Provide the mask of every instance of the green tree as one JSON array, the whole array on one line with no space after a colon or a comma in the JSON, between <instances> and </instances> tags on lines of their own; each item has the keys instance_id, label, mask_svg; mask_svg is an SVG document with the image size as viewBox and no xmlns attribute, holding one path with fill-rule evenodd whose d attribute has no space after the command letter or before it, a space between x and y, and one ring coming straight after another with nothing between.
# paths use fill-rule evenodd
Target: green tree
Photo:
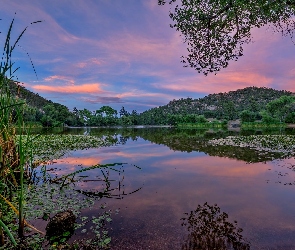
<instances>
[{"instance_id":1,"label":"green tree","mask_svg":"<svg viewBox=\"0 0 295 250\"><path fill-rule=\"evenodd\" d=\"M236 107L233 101L225 101L225 103L224 101L222 105L223 117L221 118L232 120L237 118L236 115L237 111L236 113Z\"/></svg>"},{"instance_id":2,"label":"green tree","mask_svg":"<svg viewBox=\"0 0 295 250\"><path fill-rule=\"evenodd\" d=\"M294 125L295 121L295 112L293 112L295 111L291 112L287 114L285 119L285 123L293 123Z\"/></svg>"},{"instance_id":3,"label":"green tree","mask_svg":"<svg viewBox=\"0 0 295 250\"><path fill-rule=\"evenodd\" d=\"M185 65L193 68L206 75L211 72L216 72L228 66L229 61L236 60L243 55L243 46L251 41L251 30L254 28L259 28L268 24L273 25L275 31L281 32L284 35L288 35L293 36L295 22L294 18L295 10L295 0L191 0L181 0L170 13L170 17L173 21L172 27L181 32L184 37L184 41L187 45L188 55L184 57L182 61ZM165 4L166 0L158 0L159 5ZM170 4L178 0L170 0Z\"/></svg>"},{"instance_id":4,"label":"green tree","mask_svg":"<svg viewBox=\"0 0 295 250\"><path fill-rule=\"evenodd\" d=\"M129 114L125 109L123 105L119 112L120 117L124 116L128 116Z\"/></svg>"},{"instance_id":5,"label":"green tree","mask_svg":"<svg viewBox=\"0 0 295 250\"><path fill-rule=\"evenodd\" d=\"M262 122L268 124L277 123L279 122L278 119L275 118L270 115L267 111L264 110L260 112L262 118Z\"/></svg>"},{"instance_id":6,"label":"green tree","mask_svg":"<svg viewBox=\"0 0 295 250\"><path fill-rule=\"evenodd\" d=\"M66 106L56 103L52 103L45 106L44 105L43 111L44 113L40 120L43 126L50 127L54 127L61 126L64 124L68 124L72 120L73 116L73 115L68 109Z\"/></svg>"},{"instance_id":7,"label":"green tree","mask_svg":"<svg viewBox=\"0 0 295 250\"><path fill-rule=\"evenodd\" d=\"M266 105L266 109L269 114L274 118L278 119L280 122L284 122L286 117L290 112L291 108L294 104L295 101L295 97L291 96L281 96L281 97L270 102Z\"/></svg>"},{"instance_id":8,"label":"green tree","mask_svg":"<svg viewBox=\"0 0 295 250\"><path fill-rule=\"evenodd\" d=\"M89 121L91 120L92 116L93 116L91 111L86 109L85 107L83 110L79 110L79 114L80 120L81 118L84 122L85 127L86 126L89 125Z\"/></svg>"},{"instance_id":9,"label":"green tree","mask_svg":"<svg viewBox=\"0 0 295 250\"><path fill-rule=\"evenodd\" d=\"M133 125L137 125L138 123L138 114L136 110L132 110L131 115L132 123Z\"/></svg>"},{"instance_id":10,"label":"green tree","mask_svg":"<svg viewBox=\"0 0 295 250\"><path fill-rule=\"evenodd\" d=\"M102 124L100 125L108 125L106 126L113 125L117 125L118 123L117 115L117 111L109 106L102 106L98 111L97 109L96 114L102 117Z\"/></svg>"},{"instance_id":11,"label":"green tree","mask_svg":"<svg viewBox=\"0 0 295 250\"><path fill-rule=\"evenodd\" d=\"M78 109L75 106L72 113L73 114L72 118L72 122L71 120L68 125L79 126L83 126L84 124L84 120L81 116L80 118L80 113Z\"/></svg>"},{"instance_id":12,"label":"green tree","mask_svg":"<svg viewBox=\"0 0 295 250\"><path fill-rule=\"evenodd\" d=\"M259 106L256 100L252 97L250 99L250 111L254 112L258 112L259 110Z\"/></svg>"},{"instance_id":13,"label":"green tree","mask_svg":"<svg viewBox=\"0 0 295 250\"><path fill-rule=\"evenodd\" d=\"M48 104L43 108L44 114L42 118L41 117L41 122L44 127L55 127L60 125L60 121L59 123L56 119L57 115L57 110L56 112L55 108L53 104Z\"/></svg>"},{"instance_id":14,"label":"green tree","mask_svg":"<svg viewBox=\"0 0 295 250\"><path fill-rule=\"evenodd\" d=\"M196 117L196 122L199 123L208 123L208 122L204 115L200 115Z\"/></svg>"},{"instance_id":15,"label":"green tree","mask_svg":"<svg viewBox=\"0 0 295 250\"><path fill-rule=\"evenodd\" d=\"M256 114L253 112L249 110L243 110L240 114L239 116L242 122L254 122L256 117Z\"/></svg>"},{"instance_id":16,"label":"green tree","mask_svg":"<svg viewBox=\"0 0 295 250\"><path fill-rule=\"evenodd\" d=\"M131 116L122 116L120 119L121 125L126 126L128 126L133 125L133 121Z\"/></svg>"}]
</instances>

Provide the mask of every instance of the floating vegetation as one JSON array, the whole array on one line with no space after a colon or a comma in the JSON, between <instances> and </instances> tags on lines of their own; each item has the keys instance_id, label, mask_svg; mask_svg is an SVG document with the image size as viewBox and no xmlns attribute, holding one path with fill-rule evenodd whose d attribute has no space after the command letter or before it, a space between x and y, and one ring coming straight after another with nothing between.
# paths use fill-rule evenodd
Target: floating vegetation
<instances>
[{"instance_id":1,"label":"floating vegetation","mask_svg":"<svg viewBox=\"0 0 295 250\"><path fill-rule=\"evenodd\" d=\"M74 232L66 231L62 234L54 235L50 237L34 233L30 228L25 228L26 238L18 242L20 245L20 249L66 249L62 247L70 247L68 249L103 249L107 248L111 241L108 230L108 226L112 221L111 217L113 213L104 203L95 206L95 213L90 217L85 216L80 212L84 209L94 208L95 200L84 196L75 190L74 190L72 185L67 185L61 189L60 184L50 183L44 183L40 185L25 186L26 203L24 205L27 220L38 220L42 219L50 222L57 214L68 210L72 212L75 216L77 218L74 227L75 232L80 232L84 234L83 241L75 241L71 244L66 242L70 239ZM13 236L17 239L17 228L13 219L11 219L7 226ZM7 249L10 247L9 242L6 243L1 249ZM114 213L118 213L117 209ZM15 199L13 203L17 202ZM76 247L83 247L81 248L74 248Z\"/></svg>"},{"instance_id":2,"label":"floating vegetation","mask_svg":"<svg viewBox=\"0 0 295 250\"><path fill-rule=\"evenodd\" d=\"M76 241L69 245L68 241L74 233L74 230L70 231L66 231L61 234L48 236L33 234L29 228L25 228L28 237L22 242L24 249L40 249L41 246L49 247L50 244L55 249L62 249L61 246L74 247L81 247L77 249L103 249L108 248L111 241L108 230L108 225L113 221L111 217L113 213L111 210L107 210L105 204L98 205L97 201L104 197L119 199L127 195L139 191L142 187L130 192L125 192L124 183L125 176L124 171L125 163L115 163L102 165L98 164L90 167L81 169L66 175L59 177L54 177L46 171L44 165L39 177L35 177L34 185L28 184L24 186L24 197L25 199L24 208L26 212L26 219L31 221L43 219L52 221L56 214L63 214L66 210L74 215L77 219L75 224L75 232L83 234L83 241ZM88 181L87 171L96 169L97 173L95 177L91 176L91 181L97 181L98 184L91 190L81 190L79 183ZM11 219L7 227L12 232L12 236L16 236L16 226L14 220ZM99 209L98 213L92 214L91 218L83 215L83 210L93 209L96 211ZM16 205L17 199L15 198L12 202ZM82 171L85 175L81 176ZM131 165L139 169L139 167Z\"/></svg>"},{"instance_id":3,"label":"floating vegetation","mask_svg":"<svg viewBox=\"0 0 295 250\"><path fill-rule=\"evenodd\" d=\"M229 136L225 138L221 139L214 139L209 141L208 143L215 146L218 145L218 146L223 145L254 149L262 154L265 153L279 153L283 158L291 157L295 155L295 135L252 135L250 136Z\"/></svg>"},{"instance_id":4,"label":"floating vegetation","mask_svg":"<svg viewBox=\"0 0 295 250\"><path fill-rule=\"evenodd\" d=\"M38 162L42 162L56 159L60 158L69 152L73 150L79 150L91 148L94 148L113 145L116 141L108 137L104 138L100 138L95 136L87 135L38 135L33 138L33 135L30 143L30 147L32 151L33 161ZM26 136L22 136L24 141L26 140Z\"/></svg>"}]
</instances>

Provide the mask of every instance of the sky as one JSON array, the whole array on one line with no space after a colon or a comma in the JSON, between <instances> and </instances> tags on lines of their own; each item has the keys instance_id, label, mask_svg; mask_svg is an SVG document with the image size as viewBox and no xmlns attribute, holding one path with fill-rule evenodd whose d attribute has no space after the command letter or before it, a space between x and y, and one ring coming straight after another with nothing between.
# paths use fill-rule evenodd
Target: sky
<instances>
[{"instance_id":1,"label":"sky","mask_svg":"<svg viewBox=\"0 0 295 250\"><path fill-rule=\"evenodd\" d=\"M231 62L228 67L217 74L205 76L190 68L184 68L181 62L181 56L186 54L186 47L180 33L169 26L172 22L169 16L170 5L158 6L156 0L52 0L48 1L32 0L0 0L0 46L3 46L10 22L15 18L12 36L12 40L16 38L24 28L28 27L13 55L15 66L20 68L16 73L17 78L28 89L47 99L66 105L71 110L75 107L79 109L85 108L94 111L105 105L110 106L117 110L124 106L126 110L130 112L134 109L140 112L165 104L174 99L187 98L201 98L209 94L232 91L252 86L273 88L280 90L284 89L295 92L295 46L290 37L283 37L278 33L274 33L270 27L252 30L253 42L245 46L244 55L236 62ZM29 25L33 21L43 21L40 23ZM30 61L32 61L37 74L35 74Z\"/></svg>"}]
</instances>

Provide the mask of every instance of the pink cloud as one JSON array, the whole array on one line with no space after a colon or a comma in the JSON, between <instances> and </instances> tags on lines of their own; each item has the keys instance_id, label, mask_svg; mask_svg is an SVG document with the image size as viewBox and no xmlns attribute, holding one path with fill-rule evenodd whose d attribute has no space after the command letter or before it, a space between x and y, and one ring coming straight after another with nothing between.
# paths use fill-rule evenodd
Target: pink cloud
<instances>
[{"instance_id":1,"label":"pink cloud","mask_svg":"<svg viewBox=\"0 0 295 250\"><path fill-rule=\"evenodd\" d=\"M277 89L286 89L293 92L295 89L294 85L295 77L293 63L294 59L289 52L291 43L287 38L282 38L280 34L272 34L264 28L253 30L253 42L245 46L245 55L236 62L230 62L228 68L222 70L215 75L211 74L206 77L189 68L183 69L181 63L175 64L165 71L156 70L151 74L157 75L160 79L153 83L154 87L160 90L171 90L176 92L211 93L226 92L251 86L264 87L271 87Z\"/></svg>"},{"instance_id":2,"label":"pink cloud","mask_svg":"<svg viewBox=\"0 0 295 250\"><path fill-rule=\"evenodd\" d=\"M102 164L102 162L104 159L103 157L95 156L97 157L79 156L79 158L70 156L62 159L57 159L56 162L64 165L71 166L76 165L82 163L84 167L85 166L93 166L98 164Z\"/></svg>"},{"instance_id":3,"label":"pink cloud","mask_svg":"<svg viewBox=\"0 0 295 250\"><path fill-rule=\"evenodd\" d=\"M96 83L92 83L94 84L86 84L71 86L56 86L40 85L36 85L32 86L33 89L37 91L43 92L47 92L66 93L90 93L88 94L97 93L103 93L105 92L101 89L100 84Z\"/></svg>"},{"instance_id":4,"label":"pink cloud","mask_svg":"<svg viewBox=\"0 0 295 250\"><path fill-rule=\"evenodd\" d=\"M181 98L184 92L199 93L212 93L225 92L250 86L264 86L295 91L295 80L292 54L289 49L293 47L289 38L282 38L280 34L269 31L265 28L252 30L253 42L245 46L245 55L236 62L230 62L229 66L216 75L204 76L189 68L183 68L179 58L187 53L186 46L183 42L179 32L169 28L170 21L168 14L170 6L158 6L156 0L147 0L142 3L143 19L136 23L128 24L128 29L120 29L112 28L110 24L119 20L111 15L107 17L96 14L103 8L113 8L120 11L121 3L113 5L108 3L103 3L103 7L93 2L87 4L80 2L69 8L82 10L84 22L74 27L72 22L68 23L51 14L54 10L65 8L66 4L60 2L54 6L39 2L35 4L30 3L22 4L13 1L3 5L2 13L12 13L17 12L16 21L26 25L35 20L43 20L45 21L30 28L21 41L30 54L37 70L45 66L46 70L44 82L33 88L45 92L74 93L82 93L93 94L102 92L101 85L95 86L86 84L98 82L102 79L108 83L108 91L98 98L101 103L105 101L111 102L113 98L124 98L124 102L128 102L127 98L134 98L139 97L151 106L156 103ZM59 87L63 85L76 85L72 88L66 87ZM88 88L78 87L78 83L82 83ZM101 33L104 26L111 28ZM136 84L137 91L133 90L132 84ZM58 87L51 87L46 85L58 85ZM20 26L16 23L15 28ZM95 104L97 99L92 100ZM63 12L64 17L68 16Z\"/></svg>"},{"instance_id":5,"label":"pink cloud","mask_svg":"<svg viewBox=\"0 0 295 250\"><path fill-rule=\"evenodd\" d=\"M184 91L198 93L196 92L209 93L224 92L231 91L237 89L251 86L264 87L270 86L273 79L264 75L259 74L254 72L221 72L218 76L212 75L205 77L194 77L194 76L182 78L175 79L170 83L157 83L153 85L160 89L167 89L175 91Z\"/></svg>"},{"instance_id":6,"label":"pink cloud","mask_svg":"<svg viewBox=\"0 0 295 250\"><path fill-rule=\"evenodd\" d=\"M137 97L151 97L164 98L168 98L171 96L164 93L159 93L145 92L138 90L132 90L132 91L120 93L116 95L116 96L120 98Z\"/></svg>"},{"instance_id":7,"label":"pink cloud","mask_svg":"<svg viewBox=\"0 0 295 250\"><path fill-rule=\"evenodd\" d=\"M56 75L52 75L54 76L51 76L44 78L44 81L48 82L57 81L62 81L68 84L73 85L75 84L75 81L74 80L69 78L65 76Z\"/></svg>"},{"instance_id":8,"label":"pink cloud","mask_svg":"<svg viewBox=\"0 0 295 250\"><path fill-rule=\"evenodd\" d=\"M83 68L90 67L96 65L102 65L103 63L103 61L96 58L92 58L88 59L84 61L79 62L74 65L75 66L79 68Z\"/></svg>"},{"instance_id":9,"label":"pink cloud","mask_svg":"<svg viewBox=\"0 0 295 250\"><path fill-rule=\"evenodd\" d=\"M130 33L124 32L126 33L117 34L104 41L100 41L100 46L104 47L112 58L112 60L132 62L137 62L139 61L152 64L159 63L169 63L174 58L175 63L181 55L178 51L182 51L181 47L182 47L181 39L179 38L179 34L175 33L172 37L166 37L161 39L145 37L140 34Z\"/></svg>"}]
</instances>

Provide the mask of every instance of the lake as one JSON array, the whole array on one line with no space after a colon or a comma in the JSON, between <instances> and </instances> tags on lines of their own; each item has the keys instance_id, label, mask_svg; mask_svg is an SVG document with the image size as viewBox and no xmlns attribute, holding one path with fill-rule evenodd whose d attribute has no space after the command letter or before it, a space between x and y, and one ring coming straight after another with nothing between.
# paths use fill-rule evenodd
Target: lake
<instances>
[{"instance_id":1,"label":"lake","mask_svg":"<svg viewBox=\"0 0 295 250\"><path fill-rule=\"evenodd\" d=\"M54 133L88 134L104 137L113 137L115 142L108 147L71 151L61 158L53 161L51 165L47 166L49 173L53 176L59 176L98 164L123 163L104 170L94 168L80 175L80 180L74 184L74 189L85 195L96 199L94 207L90 209L85 208L81 213L86 216L101 212L100 205L105 204L106 208L114 211L111 216L113 222L107 226L111 241L111 249L194 249L188 247L189 236L188 225L182 225L184 217L188 217L186 213L210 206L220 209L220 213L225 212L228 216L227 221L244 230L240 234L245 242L250 243L250 249L295 249L295 174L294 169L295 161L293 157L283 159L275 154L268 154L260 155L257 151L246 148L209 146L205 142L211 139L225 137L229 135L272 134L294 134L294 129L287 129L279 131L241 131L243 132L204 130L182 130L170 128L108 129L81 128L63 130ZM76 232L76 239L88 238L88 233L82 233ZM198 219L195 223L207 223L205 216ZM102 181L103 176L107 174L108 184ZM42 227L42 222L35 223ZM102 193L107 188L108 192Z\"/></svg>"}]
</instances>

